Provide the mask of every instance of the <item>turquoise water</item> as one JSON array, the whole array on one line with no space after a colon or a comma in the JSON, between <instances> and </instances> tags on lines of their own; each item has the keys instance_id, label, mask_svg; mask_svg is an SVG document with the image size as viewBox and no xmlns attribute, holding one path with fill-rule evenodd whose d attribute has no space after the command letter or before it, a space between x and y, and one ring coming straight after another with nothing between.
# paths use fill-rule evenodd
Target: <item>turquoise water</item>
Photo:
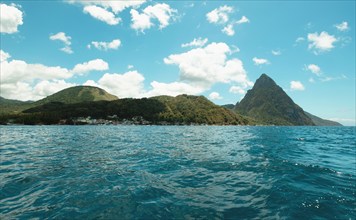
<instances>
[{"instance_id":1,"label":"turquoise water","mask_svg":"<svg viewBox=\"0 0 356 220\"><path fill-rule=\"evenodd\" d=\"M264 127L174 126L1 126L0 131L0 219L27 219L31 218L72 219L247 219L356 219L356 140L355 127Z\"/></svg>"}]
</instances>

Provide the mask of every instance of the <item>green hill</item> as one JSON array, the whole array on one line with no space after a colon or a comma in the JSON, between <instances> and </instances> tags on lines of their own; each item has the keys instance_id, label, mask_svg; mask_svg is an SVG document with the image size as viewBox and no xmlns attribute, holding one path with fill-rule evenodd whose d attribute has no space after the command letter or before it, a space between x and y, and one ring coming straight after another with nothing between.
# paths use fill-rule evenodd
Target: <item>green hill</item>
<instances>
[{"instance_id":1,"label":"green hill","mask_svg":"<svg viewBox=\"0 0 356 220\"><path fill-rule=\"evenodd\" d=\"M0 102L0 114L17 114L22 112L23 110L36 107L47 103L54 102L61 102L67 104L95 101L108 101L117 100L117 97L108 93L104 90L96 87L88 86L76 86L74 87L68 88L60 91L43 99L39 100L35 102L24 102L16 100L12 100L6 99L1 97Z\"/></svg>"},{"instance_id":2,"label":"green hill","mask_svg":"<svg viewBox=\"0 0 356 220\"><path fill-rule=\"evenodd\" d=\"M261 124L270 125L314 125L313 121L304 113L303 109L293 102L293 100L284 92L282 88L277 85L272 79L265 74L262 74L258 80L255 83L252 89L247 92L245 96L241 101L235 108L236 111L242 115L244 115L253 118Z\"/></svg>"},{"instance_id":3,"label":"green hill","mask_svg":"<svg viewBox=\"0 0 356 220\"><path fill-rule=\"evenodd\" d=\"M204 97L200 96L179 95L178 97L162 96L149 98L135 99L128 98L111 101L98 101L75 103L66 104L61 102L50 102L26 110L20 115L18 115L13 118L16 123L35 124L56 124L63 119L70 119L89 116L94 119L109 119L115 116L115 119L120 121L127 120L135 120L139 118L153 124L177 124L181 125L198 124L221 125L244 125L249 123L248 119L243 117L238 114L224 108L216 105ZM9 118L3 118L1 123L5 123Z\"/></svg>"},{"instance_id":4,"label":"green hill","mask_svg":"<svg viewBox=\"0 0 356 220\"><path fill-rule=\"evenodd\" d=\"M314 115L311 114L307 112L304 113L307 115L310 119L311 117L311 119L316 126L341 126L343 125L339 123L334 121L323 119Z\"/></svg>"},{"instance_id":5,"label":"green hill","mask_svg":"<svg viewBox=\"0 0 356 220\"><path fill-rule=\"evenodd\" d=\"M116 100L119 98L109 93L108 93L104 90L100 88L96 87L88 86L74 86L76 87L71 87L60 91L56 93L38 101L33 104L38 105L51 102L61 102L67 104L96 101L109 101Z\"/></svg>"}]
</instances>

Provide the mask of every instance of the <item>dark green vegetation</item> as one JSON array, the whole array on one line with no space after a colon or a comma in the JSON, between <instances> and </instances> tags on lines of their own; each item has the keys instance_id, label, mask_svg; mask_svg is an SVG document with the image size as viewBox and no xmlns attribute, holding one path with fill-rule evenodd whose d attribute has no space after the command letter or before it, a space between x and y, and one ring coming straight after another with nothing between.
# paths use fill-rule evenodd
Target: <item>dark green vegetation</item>
<instances>
[{"instance_id":1,"label":"dark green vegetation","mask_svg":"<svg viewBox=\"0 0 356 220\"><path fill-rule=\"evenodd\" d=\"M141 118L151 124L187 124L232 125L243 125L248 124L248 120L239 115L214 104L202 96L196 96L180 95L176 97L162 96L150 98L134 99L118 99L111 101L90 101L76 102L78 98L72 98L68 95L68 91L78 90L75 86L74 88L64 90L37 102L31 103L30 107L20 113L9 112L11 114L3 114L0 118L0 122L4 124L9 122L23 124L57 124L65 119L67 124L72 124L76 118L89 116L94 119L104 119L120 121L127 120L136 120L136 118ZM93 87L91 88L97 91L97 88ZM24 106L29 107L23 103Z\"/></svg>"},{"instance_id":2,"label":"dark green vegetation","mask_svg":"<svg viewBox=\"0 0 356 220\"><path fill-rule=\"evenodd\" d=\"M180 125L193 124L224 125L254 125L258 124L265 125L340 125L339 123L321 119L306 112L292 101L290 97L270 78L264 73L256 82L253 88L249 90L243 100L235 105L217 106L203 96L198 96L180 95L176 97L165 96L161 96L149 98L135 99L128 98L124 99L119 99L115 96L108 93L100 88L88 86L79 86L70 88L63 90L36 102L24 102L0 98L0 123L5 124L9 123L22 124L76 124L79 118L104 119L111 123L125 123L128 121L133 121L137 124L176 124Z\"/></svg>"}]
</instances>

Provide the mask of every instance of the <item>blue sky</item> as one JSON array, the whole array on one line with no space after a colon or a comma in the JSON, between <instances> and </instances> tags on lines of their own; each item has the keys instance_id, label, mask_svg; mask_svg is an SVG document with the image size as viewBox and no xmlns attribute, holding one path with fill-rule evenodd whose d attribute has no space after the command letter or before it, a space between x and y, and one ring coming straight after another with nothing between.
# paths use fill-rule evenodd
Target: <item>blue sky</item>
<instances>
[{"instance_id":1,"label":"blue sky","mask_svg":"<svg viewBox=\"0 0 356 220\"><path fill-rule=\"evenodd\" d=\"M275 80L297 104L307 111L323 118L335 120L347 125L355 125L355 1L276 2L200 1L100 1L102 2L73 0L71 1L1 1L1 97L23 100L37 100L65 88L76 85L89 85L98 86L119 97L140 97L160 95L177 95L183 93L198 95L204 95L217 104L235 103L243 98L245 92L253 86L253 82L264 72Z\"/></svg>"}]
</instances>

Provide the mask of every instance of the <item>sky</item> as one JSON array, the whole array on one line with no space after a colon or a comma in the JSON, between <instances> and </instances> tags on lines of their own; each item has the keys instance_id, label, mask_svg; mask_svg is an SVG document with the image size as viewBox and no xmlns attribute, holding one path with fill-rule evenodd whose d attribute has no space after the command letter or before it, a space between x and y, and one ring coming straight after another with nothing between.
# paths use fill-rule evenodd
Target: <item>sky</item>
<instances>
[{"instance_id":1,"label":"sky","mask_svg":"<svg viewBox=\"0 0 356 220\"><path fill-rule=\"evenodd\" d=\"M337 121L345 125L355 125L355 71L355 1L181 1L111 1L66 0L62 1L1 1L0 15L1 19L0 29L1 35L0 95L5 98L21 100L38 100L68 87L79 85L97 86L121 98L131 97L136 98L164 95L176 96L180 94L203 95L218 105L233 104L241 100L261 74L265 73L275 80L294 101L306 111L323 118Z\"/></svg>"}]
</instances>

